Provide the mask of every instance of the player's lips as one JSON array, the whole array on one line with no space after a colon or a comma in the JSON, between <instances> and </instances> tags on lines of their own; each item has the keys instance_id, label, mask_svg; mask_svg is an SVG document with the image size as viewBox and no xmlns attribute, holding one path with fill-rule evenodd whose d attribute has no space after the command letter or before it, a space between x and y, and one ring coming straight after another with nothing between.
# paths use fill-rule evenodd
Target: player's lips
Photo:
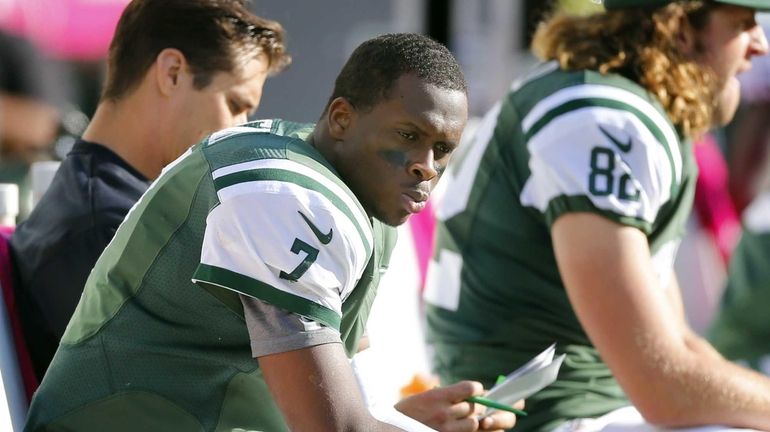
<instances>
[{"instance_id":1,"label":"player's lips","mask_svg":"<svg viewBox=\"0 0 770 432\"><path fill-rule=\"evenodd\" d=\"M421 211L426 207L429 194L418 190L412 190L405 192L401 195L402 201L406 210L410 213L417 213Z\"/></svg>"}]
</instances>

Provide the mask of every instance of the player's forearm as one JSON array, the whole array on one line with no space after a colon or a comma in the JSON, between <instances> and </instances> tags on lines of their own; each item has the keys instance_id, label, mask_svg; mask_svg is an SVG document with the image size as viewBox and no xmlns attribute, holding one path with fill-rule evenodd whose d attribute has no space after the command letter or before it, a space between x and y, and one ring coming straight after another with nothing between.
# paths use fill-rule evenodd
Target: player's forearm
<instances>
[{"instance_id":1,"label":"player's forearm","mask_svg":"<svg viewBox=\"0 0 770 432\"><path fill-rule=\"evenodd\" d=\"M677 427L717 424L766 430L770 430L770 379L761 375L726 361L703 340L691 340L684 344L681 352L667 354L668 361L659 365L660 367L652 381L648 381L648 391L635 395L634 402L639 410L648 421L662 426Z\"/></svg>"},{"instance_id":2,"label":"player's forearm","mask_svg":"<svg viewBox=\"0 0 770 432\"><path fill-rule=\"evenodd\" d=\"M639 230L614 224L594 215L576 213L563 216L554 223L552 231L557 260L571 304L591 340L631 401L649 422L674 426L717 424L770 429L770 380L726 362L703 341L695 337L679 314L680 308L675 291L661 290L657 279L651 275L652 264L647 239Z\"/></svg>"},{"instance_id":3,"label":"player's forearm","mask_svg":"<svg viewBox=\"0 0 770 432\"><path fill-rule=\"evenodd\" d=\"M725 359L710 343L701 337L688 327L687 332L684 338L684 342L689 351L696 355L716 360L720 360L724 361Z\"/></svg>"},{"instance_id":4,"label":"player's forearm","mask_svg":"<svg viewBox=\"0 0 770 432\"><path fill-rule=\"evenodd\" d=\"M763 375L723 359L714 362L722 367L715 370L719 372L719 378L715 379L713 385L716 392L721 389L722 393L716 393L720 397L712 403L713 412L705 412L706 416L715 415L715 419L709 423L714 424L728 424L740 427L754 428L764 430L770 430L770 379Z\"/></svg>"},{"instance_id":5,"label":"player's forearm","mask_svg":"<svg viewBox=\"0 0 770 432\"><path fill-rule=\"evenodd\" d=\"M381 432L402 432L405 430L395 426L381 421L375 420L373 417L372 420L367 426L358 427L356 426L346 429L348 431L359 431L363 430Z\"/></svg>"},{"instance_id":6,"label":"player's forearm","mask_svg":"<svg viewBox=\"0 0 770 432\"><path fill-rule=\"evenodd\" d=\"M329 416L325 418L306 419L298 421L292 421L287 419L289 427L293 431L300 431L315 432L320 430L352 432L357 431L390 432L401 432L405 430L392 425L378 420L371 416L362 416L354 419L350 418L346 419L335 418Z\"/></svg>"}]
</instances>

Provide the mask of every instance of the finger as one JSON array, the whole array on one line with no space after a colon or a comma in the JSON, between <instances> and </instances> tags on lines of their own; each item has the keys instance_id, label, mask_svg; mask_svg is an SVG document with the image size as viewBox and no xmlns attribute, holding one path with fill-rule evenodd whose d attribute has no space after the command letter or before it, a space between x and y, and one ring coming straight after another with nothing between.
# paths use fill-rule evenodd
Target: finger
<instances>
[{"instance_id":1,"label":"finger","mask_svg":"<svg viewBox=\"0 0 770 432\"><path fill-rule=\"evenodd\" d=\"M517 409L522 410L525 408L525 400L524 401L523 399L518 401L512 406Z\"/></svg>"},{"instance_id":2,"label":"finger","mask_svg":"<svg viewBox=\"0 0 770 432\"><path fill-rule=\"evenodd\" d=\"M502 411L498 411L480 420L479 430L489 431L494 430L504 430L512 428L516 422L516 417L513 413Z\"/></svg>"},{"instance_id":3,"label":"finger","mask_svg":"<svg viewBox=\"0 0 770 432\"><path fill-rule=\"evenodd\" d=\"M471 396L480 395L484 392L483 386L481 383L474 381L461 381L454 384L436 389L436 391L440 392L442 399L453 402L459 402Z\"/></svg>"},{"instance_id":4,"label":"finger","mask_svg":"<svg viewBox=\"0 0 770 432\"><path fill-rule=\"evenodd\" d=\"M439 430L442 432L473 432L479 429L479 421L474 417L467 417L462 419L451 421L444 423Z\"/></svg>"},{"instance_id":5,"label":"finger","mask_svg":"<svg viewBox=\"0 0 770 432\"><path fill-rule=\"evenodd\" d=\"M474 413L474 406L475 404L463 401L455 404L449 407L449 415L451 419L461 419L469 416Z\"/></svg>"},{"instance_id":6,"label":"finger","mask_svg":"<svg viewBox=\"0 0 770 432\"><path fill-rule=\"evenodd\" d=\"M473 410L475 415L481 416L485 414L487 410L487 407L478 403L474 403L473 406L474 404Z\"/></svg>"}]
</instances>

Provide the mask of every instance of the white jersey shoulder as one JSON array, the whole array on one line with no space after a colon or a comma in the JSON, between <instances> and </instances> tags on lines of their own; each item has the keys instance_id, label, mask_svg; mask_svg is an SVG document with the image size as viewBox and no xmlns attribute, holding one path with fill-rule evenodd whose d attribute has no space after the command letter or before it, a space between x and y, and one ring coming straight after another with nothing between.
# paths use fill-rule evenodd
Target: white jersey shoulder
<instances>
[{"instance_id":1,"label":"white jersey shoulder","mask_svg":"<svg viewBox=\"0 0 770 432\"><path fill-rule=\"evenodd\" d=\"M207 218L201 258L201 264L223 269L259 282L275 290L310 301L333 311L340 316L342 304L361 277L372 251L372 234L369 220L352 198L342 187L308 166L286 159L263 159L225 167L211 173L215 179L233 178L217 191L220 204L211 211ZM231 289L226 283L216 283Z\"/></svg>"},{"instance_id":2,"label":"white jersey shoulder","mask_svg":"<svg viewBox=\"0 0 770 432\"><path fill-rule=\"evenodd\" d=\"M233 136L244 134L263 133L272 131L269 124L266 128L243 126L237 126L224 129L211 134L206 141L206 145L210 146Z\"/></svg>"},{"instance_id":3,"label":"white jersey shoulder","mask_svg":"<svg viewBox=\"0 0 770 432\"><path fill-rule=\"evenodd\" d=\"M649 223L653 222L661 206L670 199L672 186L681 180L682 162L677 134L665 117L650 102L631 92L614 86L585 84L562 89L541 100L524 117L522 124L530 157L529 166L531 173L521 194L521 203L545 212L552 199L561 196L583 196L588 198L595 207L621 216L632 217Z\"/></svg>"}]
</instances>

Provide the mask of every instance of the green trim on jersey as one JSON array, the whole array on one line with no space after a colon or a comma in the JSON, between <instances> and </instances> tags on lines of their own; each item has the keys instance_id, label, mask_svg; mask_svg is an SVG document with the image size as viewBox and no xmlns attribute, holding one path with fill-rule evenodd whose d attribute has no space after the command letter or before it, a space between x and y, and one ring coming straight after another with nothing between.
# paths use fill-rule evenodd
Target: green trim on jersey
<instances>
[{"instance_id":1,"label":"green trim on jersey","mask_svg":"<svg viewBox=\"0 0 770 432\"><path fill-rule=\"evenodd\" d=\"M372 251L371 245L364 231L365 228L360 225L348 205L338 196L327 187L315 180L302 174L282 169L270 168L261 168L235 172L215 179L214 182L215 188L219 191L227 187L242 183L257 181L274 181L291 183L304 188L318 192L325 196L333 205L346 215L356 229L365 248L367 256L370 256ZM364 214L363 209L355 209Z\"/></svg>"},{"instance_id":2,"label":"green trim on jersey","mask_svg":"<svg viewBox=\"0 0 770 432\"><path fill-rule=\"evenodd\" d=\"M292 160L308 167L322 174L345 191L355 204L361 214L366 215L366 211L362 207L355 196L339 177L337 172L315 148L306 144L304 140L312 130L311 126L280 121L282 122L272 122L271 131L283 131L294 140L287 142L285 137L267 134L263 132L247 132L239 134L230 135L221 140L207 143L204 150L212 172L224 167L232 165L236 160L240 163L271 158ZM249 138L252 133L261 133L260 137L265 143L260 149L254 149ZM243 128L253 125L259 125L262 121L245 124ZM227 142L227 146L218 146L223 142ZM289 125L295 125L291 129Z\"/></svg>"},{"instance_id":3,"label":"green trim on jersey","mask_svg":"<svg viewBox=\"0 0 770 432\"><path fill-rule=\"evenodd\" d=\"M302 140L295 138L287 138L257 131L250 131L248 126L240 127L239 132L233 133L220 138L213 136L206 142L203 148L206 158L212 172L232 165L266 159L288 159L289 148L294 146L297 151L305 146L308 153L315 150ZM333 171L324 163L320 162L322 156L317 151L315 157L310 158L318 165L324 167L326 171ZM258 136L263 143L259 148L254 148L252 142L254 136Z\"/></svg>"},{"instance_id":4,"label":"green trim on jersey","mask_svg":"<svg viewBox=\"0 0 770 432\"><path fill-rule=\"evenodd\" d=\"M597 213L609 219L617 221L624 225L632 226L639 229L644 232L648 232L652 231L652 225L643 219L630 216L621 216L603 209L597 208L590 199L584 196L570 196L562 195L552 199L549 204L544 216L547 225L551 226L560 215L570 212L584 212Z\"/></svg>"},{"instance_id":5,"label":"green trim on jersey","mask_svg":"<svg viewBox=\"0 0 770 432\"><path fill-rule=\"evenodd\" d=\"M341 318L336 312L312 301L278 289L260 281L223 268L209 265L201 264L193 275L193 279L197 282L202 282L235 290L241 293L264 301L278 307L316 320L339 331Z\"/></svg>"}]
</instances>

